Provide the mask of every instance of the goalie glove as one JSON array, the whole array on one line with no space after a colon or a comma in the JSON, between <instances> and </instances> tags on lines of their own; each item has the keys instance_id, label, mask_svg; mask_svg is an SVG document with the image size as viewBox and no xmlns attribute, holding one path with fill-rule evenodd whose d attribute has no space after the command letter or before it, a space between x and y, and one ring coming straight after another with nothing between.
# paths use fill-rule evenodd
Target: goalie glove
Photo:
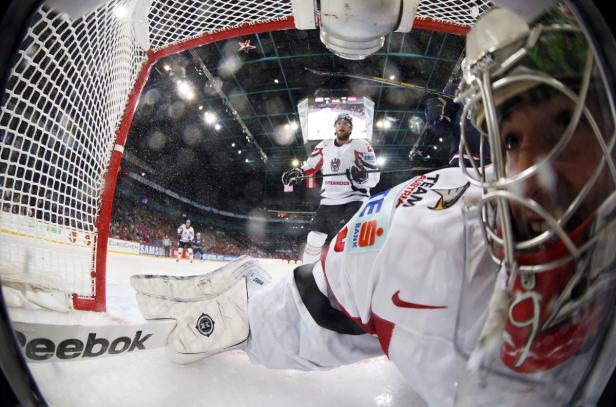
<instances>
[{"instance_id":1,"label":"goalie glove","mask_svg":"<svg viewBox=\"0 0 616 407\"><path fill-rule=\"evenodd\" d=\"M244 256L208 274L184 277L163 275L136 275L131 277L130 281L137 294L137 302L145 319L174 319L177 323L167 339L167 354L172 361L179 363L190 363L205 357L229 350L243 347L249 336L249 329L247 308L249 291L260 288L271 280L269 274L256 263L255 259Z\"/></svg>"},{"instance_id":2,"label":"goalie glove","mask_svg":"<svg viewBox=\"0 0 616 407\"><path fill-rule=\"evenodd\" d=\"M283 185L297 185L303 175L304 175L304 171L300 168L294 168L282 174L282 181Z\"/></svg>"},{"instance_id":3,"label":"goalie glove","mask_svg":"<svg viewBox=\"0 0 616 407\"><path fill-rule=\"evenodd\" d=\"M366 182L368 178L368 173L365 167L361 165L354 165L349 169L346 170L346 174L348 179L355 184L362 184Z\"/></svg>"}]
</instances>

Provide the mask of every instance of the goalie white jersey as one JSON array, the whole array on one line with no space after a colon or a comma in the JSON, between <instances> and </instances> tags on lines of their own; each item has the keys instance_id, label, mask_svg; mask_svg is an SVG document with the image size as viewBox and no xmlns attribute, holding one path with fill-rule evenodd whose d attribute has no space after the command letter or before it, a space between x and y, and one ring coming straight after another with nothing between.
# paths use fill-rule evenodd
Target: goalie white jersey
<instances>
[{"instance_id":1,"label":"goalie white jersey","mask_svg":"<svg viewBox=\"0 0 616 407\"><path fill-rule=\"evenodd\" d=\"M186 224L182 224L177 230L177 233L179 237L180 242L185 242L183 243L192 242L194 239L194 230L192 226L186 226Z\"/></svg>"},{"instance_id":2,"label":"goalie white jersey","mask_svg":"<svg viewBox=\"0 0 616 407\"><path fill-rule=\"evenodd\" d=\"M321 205L337 205L355 201L361 201L370 195L369 190L379 182L380 176L378 172L369 173L366 181L360 184L352 183L345 173L353 166L362 166L370 172L377 169L375 152L369 142L362 139L351 139L349 144L337 145L334 139L329 139L319 142L306 162L302 167L305 176L311 177L320 172L324 175L321 188ZM330 174L342 174L337 176L326 176ZM307 183L314 182L309 177Z\"/></svg>"},{"instance_id":3,"label":"goalie white jersey","mask_svg":"<svg viewBox=\"0 0 616 407\"><path fill-rule=\"evenodd\" d=\"M471 352L485 320L489 299L498 276L498 267L490 258L483 241L476 204L481 194L479 189L469 185L459 168L450 168L420 176L370 198L331 243L325 255L311 269L315 291L306 296L307 279L296 269L293 274L249 298L249 319L252 334L246 350L253 360L274 368L327 369L385 353L398 367L414 390L432 406L471 405L558 405L559 401L549 396L539 387L502 378L501 382L482 390L471 379L463 355ZM322 313L315 304L317 295L322 295L329 310ZM350 327L340 320L333 323L328 321L337 310Z\"/></svg>"}]
</instances>

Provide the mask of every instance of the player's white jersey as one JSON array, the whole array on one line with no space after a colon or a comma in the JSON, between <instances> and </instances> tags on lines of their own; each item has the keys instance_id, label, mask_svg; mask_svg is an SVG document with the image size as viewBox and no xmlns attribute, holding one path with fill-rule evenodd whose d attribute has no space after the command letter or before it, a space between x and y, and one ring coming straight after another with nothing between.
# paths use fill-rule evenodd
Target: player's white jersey
<instances>
[{"instance_id":1,"label":"player's white jersey","mask_svg":"<svg viewBox=\"0 0 616 407\"><path fill-rule=\"evenodd\" d=\"M301 166L305 176L312 176L320 171L324 175L321 188L321 205L337 205L355 201L360 201L369 196L369 190L379 182L380 173L370 173L366 182L359 184L352 183L345 174L346 170L359 162L368 170L377 170L376 157L373 148L365 139L351 139L349 143L340 146L336 145L335 139L328 139L318 143L305 165ZM337 176L325 176L329 174L344 174Z\"/></svg>"},{"instance_id":2,"label":"player's white jersey","mask_svg":"<svg viewBox=\"0 0 616 407\"><path fill-rule=\"evenodd\" d=\"M322 269L337 302L347 315L363 326L366 331L377 334L383 350L402 372L412 387L431 405L440 406L453 405L457 379L456 354L453 341L460 293L464 284L467 295L471 291L476 302L486 304L491 293L497 272L496 267L483 250L483 241L477 218L464 213L464 200L478 202L480 190L472 189L457 167L420 176L371 198L337 236L329 249ZM476 333L481 329L483 312L475 309L465 312L472 318L459 334L464 337L471 331ZM473 258L473 270L481 270L485 275L464 276L464 265ZM468 285L470 277L484 281L479 287Z\"/></svg>"},{"instance_id":3,"label":"player's white jersey","mask_svg":"<svg viewBox=\"0 0 616 407\"><path fill-rule=\"evenodd\" d=\"M477 387L477 381L469 380L465 357L473 348L485 320L487 305L498 275L498 267L489 257L481 232L477 204L482 192L468 183L458 168L450 168L420 176L370 198L332 241L325 256L311 270L319 290L327 296L332 307L337 308L371 334L359 335L342 334L323 327L313 316L304 302L296 279L289 277L249 300L249 318L252 335L247 350L252 359L271 367L309 369L329 368L378 355L380 347L402 372L411 387L432 406L469 405L559 405L558 401L545 396L541 388L507 379L483 390Z\"/></svg>"},{"instance_id":4,"label":"player's white jersey","mask_svg":"<svg viewBox=\"0 0 616 407\"><path fill-rule=\"evenodd\" d=\"M180 238L181 243L182 242L192 242L194 239L194 230L192 226L188 227L184 224L183 224L177 229L177 233Z\"/></svg>"}]
</instances>

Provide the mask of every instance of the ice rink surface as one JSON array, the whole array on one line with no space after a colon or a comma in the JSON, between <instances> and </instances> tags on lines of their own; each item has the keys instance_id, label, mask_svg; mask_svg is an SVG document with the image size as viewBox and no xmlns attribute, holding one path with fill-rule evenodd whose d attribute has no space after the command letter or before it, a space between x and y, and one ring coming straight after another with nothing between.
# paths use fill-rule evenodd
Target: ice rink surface
<instances>
[{"instance_id":1,"label":"ice rink surface","mask_svg":"<svg viewBox=\"0 0 616 407\"><path fill-rule=\"evenodd\" d=\"M384 356L327 371L308 372L289 370L273 370L252 363L242 351L231 351L188 365L177 365L167 360L163 348L97 359L62 362L33 363L29 366L48 403L55 406L182 406L247 407L265 406L278 407L295 406L299 407L318 406L425 406L424 402L411 390L393 364ZM186 259L178 263L171 259L115 254L109 254L107 263L108 315L95 315L85 312L77 312L69 318L82 321L106 319L129 322L142 322L132 290L129 286L129 277L134 274L160 274L191 275L209 272L224 264L210 261L189 263ZM262 264L276 279L292 271L295 265L276 263Z\"/></svg>"}]
</instances>

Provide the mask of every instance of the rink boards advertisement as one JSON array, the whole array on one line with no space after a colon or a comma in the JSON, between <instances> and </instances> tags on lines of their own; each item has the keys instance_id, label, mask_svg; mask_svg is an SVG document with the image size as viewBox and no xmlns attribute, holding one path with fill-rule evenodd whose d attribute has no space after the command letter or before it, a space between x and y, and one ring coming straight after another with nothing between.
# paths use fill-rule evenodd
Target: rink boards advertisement
<instances>
[{"instance_id":1,"label":"rink boards advertisement","mask_svg":"<svg viewBox=\"0 0 616 407\"><path fill-rule=\"evenodd\" d=\"M92 257L96 244L96 234L53 223L31 216L2 212L0 216L0 246L3 254L0 258L0 266L2 279L60 289L69 289L76 294L86 296L91 295L92 285L91 273L92 267Z\"/></svg>"},{"instance_id":2,"label":"rink boards advertisement","mask_svg":"<svg viewBox=\"0 0 616 407\"><path fill-rule=\"evenodd\" d=\"M109 238L108 241L108 250L109 252L125 254L132 254L136 255L140 254L140 243L131 241L123 240L119 239Z\"/></svg>"},{"instance_id":3,"label":"rink boards advertisement","mask_svg":"<svg viewBox=\"0 0 616 407\"><path fill-rule=\"evenodd\" d=\"M112 253L135 255L143 255L160 257L164 257L165 252L163 247L155 245L150 245L137 242L112 238L108 238L108 251ZM223 261L232 261L238 258L238 256L212 253L202 253L200 258L195 257L198 260ZM277 263L284 263L284 260L272 258L261 259L266 262ZM175 258L177 255L177 247L172 247L169 252L171 258ZM182 258L187 258L188 256L186 252L184 252Z\"/></svg>"},{"instance_id":4,"label":"rink boards advertisement","mask_svg":"<svg viewBox=\"0 0 616 407\"><path fill-rule=\"evenodd\" d=\"M0 229L2 236L9 236L27 238L44 242L83 247L91 247L94 240L94 233L90 233L38 219L31 216L2 212L2 216L0 216Z\"/></svg>"}]
</instances>

